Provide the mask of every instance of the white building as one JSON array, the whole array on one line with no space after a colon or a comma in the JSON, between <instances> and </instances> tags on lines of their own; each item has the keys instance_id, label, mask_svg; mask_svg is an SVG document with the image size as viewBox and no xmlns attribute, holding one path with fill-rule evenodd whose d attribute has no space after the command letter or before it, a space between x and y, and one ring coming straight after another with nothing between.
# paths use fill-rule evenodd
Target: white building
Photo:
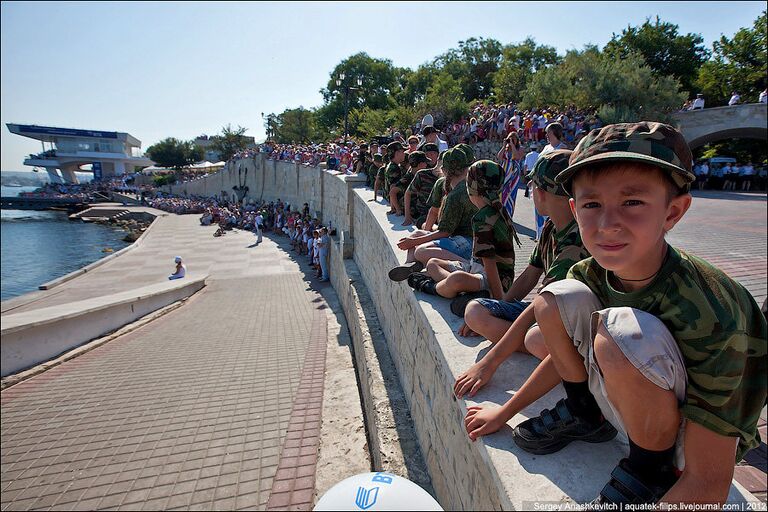
<instances>
[{"instance_id":1,"label":"white building","mask_svg":"<svg viewBox=\"0 0 768 512\"><path fill-rule=\"evenodd\" d=\"M112 177L134 172L136 168L154 165L153 161L143 156L141 152L141 142L127 133L15 124L7 123L8 130L12 133L41 141L43 151L36 155L30 155L24 161L24 165L44 168L48 173L52 182L78 183L74 172L93 171L95 179ZM85 165L90 165L92 169L83 169Z\"/></svg>"}]
</instances>

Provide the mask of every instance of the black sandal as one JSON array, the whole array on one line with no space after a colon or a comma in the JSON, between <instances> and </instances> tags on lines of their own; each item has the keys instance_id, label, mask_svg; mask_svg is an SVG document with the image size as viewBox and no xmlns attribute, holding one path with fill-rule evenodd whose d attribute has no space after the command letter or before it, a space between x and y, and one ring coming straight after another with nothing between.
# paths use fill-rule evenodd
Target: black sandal
<instances>
[{"instance_id":1,"label":"black sandal","mask_svg":"<svg viewBox=\"0 0 768 512\"><path fill-rule=\"evenodd\" d=\"M599 495L591 504L596 505L612 504L635 505L657 503L677 481L677 477L671 468L663 473L668 473L661 480L664 484L649 484L641 480L628 464L628 459L622 459L612 472L610 481L604 486Z\"/></svg>"},{"instance_id":2,"label":"black sandal","mask_svg":"<svg viewBox=\"0 0 768 512\"><path fill-rule=\"evenodd\" d=\"M463 293L452 300L450 307L451 312L455 315L463 318L465 313L466 308L471 301L478 298L490 298L490 293L486 290L481 290L483 291L475 292Z\"/></svg>"}]
</instances>

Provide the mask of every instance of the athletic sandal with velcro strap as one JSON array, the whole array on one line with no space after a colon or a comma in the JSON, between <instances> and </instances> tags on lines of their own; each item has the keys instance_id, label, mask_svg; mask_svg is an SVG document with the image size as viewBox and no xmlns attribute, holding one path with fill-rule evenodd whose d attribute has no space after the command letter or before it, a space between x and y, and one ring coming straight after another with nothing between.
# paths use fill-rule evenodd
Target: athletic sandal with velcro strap
<instances>
[{"instance_id":1,"label":"athletic sandal with velcro strap","mask_svg":"<svg viewBox=\"0 0 768 512\"><path fill-rule=\"evenodd\" d=\"M572 415L562 398L552 410L544 409L538 417L531 418L517 425L513 430L513 440L515 444L527 452L541 455L557 452L573 441L584 441L592 443L598 443L612 440L617 434L616 429L607 421L603 419L600 423L593 423Z\"/></svg>"},{"instance_id":2,"label":"athletic sandal with velcro strap","mask_svg":"<svg viewBox=\"0 0 768 512\"><path fill-rule=\"evenodd\" d=\"M419 272L423 270L424 266L421 262L417 261L412 263L408 263L393 268L389 271L388 275L391 280L398 282L406 280L412 273Z\"/></svg>"},{"instance_id":3,"label":"athletic sandal with velcro strap","mask_svg":"<svg viewBox=\"0 0 768 512\"><path fill-rule=\"evenodd\" d=\"M632 469L628 463L628 459L622 459L612 472L610 480L601 491L599 496L589 504L596 509L604 510L606 504L627 505L656 504L676 482L678 478L673 468L669 468L665 471L661 471L660 483L651 484L643 481Z\"/></svg>"},{"instance_id":4,"label":"athletic sandal with velcro strap","mask_svg":"<svg viewBox=\"0 0 768 512\"><path fill-rule=\"evenodd\" d=\"M453 299L450 306L451 312L455 315L463 318L464 316L467 305L473 300L479 298L490 298L490 294L486 289L478 292L470 292L462 294Z\"/></svg>"}]
</instances>

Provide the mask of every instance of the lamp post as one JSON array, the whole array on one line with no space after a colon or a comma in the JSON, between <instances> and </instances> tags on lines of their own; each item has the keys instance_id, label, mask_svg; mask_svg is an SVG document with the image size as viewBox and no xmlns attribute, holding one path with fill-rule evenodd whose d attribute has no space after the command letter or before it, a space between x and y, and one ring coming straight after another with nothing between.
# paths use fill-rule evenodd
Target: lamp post
<instances>
[{"instance_id":1,"label":"lamp post","mask_svg":"<svg viewBox=\"0 0 768 512\"><path fill-rule=\"evenodd\" d=\"M349 96L350 90L358 90L362 84L362 78L358 76L355 80L357 87L354 87L344 83L345 78L345 74L341 73L336 80L337 87L343 87L344 91L345 100L344 101L344 142L347 143L348 131L348 118L349 100Z\"/></svg>"}]
</instances>

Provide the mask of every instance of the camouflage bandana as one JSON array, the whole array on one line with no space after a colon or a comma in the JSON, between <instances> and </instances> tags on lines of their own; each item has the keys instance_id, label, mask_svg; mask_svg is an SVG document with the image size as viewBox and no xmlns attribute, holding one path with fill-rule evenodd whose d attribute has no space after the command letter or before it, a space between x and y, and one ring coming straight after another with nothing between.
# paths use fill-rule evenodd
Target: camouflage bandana
<instances>
[{"instance_id":1,"label":"camouflage bandana","mask_svg":"<svg viewBox=\"0 0 768 512\"><path fill-rule=\"evenodd\" d=\"M528 174L526 178L534 182L538 188L555 195L568 197L568 194L561 184L556 183L556 177L568 167L570 158L573 152L566 149L560 149L541 155L537 160L533 168Z\"/></svg>"},{"instance_id":2,"label":"camouflage bandana","mask_svg":"<svg viewBox=\"0 0 768 512\"><path fill-rule=\"evenodd\" d=\"M473 160L468 154L467 151L460 147L461 144L453 148L446 150L442 155L443 160L442 162L442 166L447 172L451 172L465 169L471 165Z\"/></svg>"},{"instance_id":3,"label":"camouflage bandana","mask_svg":"<svg viewBox=\"0 0 768 512\"><path fill-rule=\"evenodd\" d=\"M475 196L487 199L492 206L497 209L501 207L501 200L500 195L504 177L504 170L496 163L489 160L479 160L470 166L466 181L467 191L470 196Z\"/></svg>"},{"instance_id":4,"label":"camouflage bandana","mask_svg":"<svg viewBox=\"0 0 768 512\"><path fill-rule=\"evenodd\" d=\"M634 161L653 165L668 173L676 185L683 191L689 191L691 182L695 179L692 169L692 155L689 147L682 134L672 126L655 122L640 122L614 124L593 130L579 142L570 159L570 166L557 176L556 182L561 184L570 194L570 187L573 177L579 169L590 165L607 161Z\"/></svg>"}]
</instances>

